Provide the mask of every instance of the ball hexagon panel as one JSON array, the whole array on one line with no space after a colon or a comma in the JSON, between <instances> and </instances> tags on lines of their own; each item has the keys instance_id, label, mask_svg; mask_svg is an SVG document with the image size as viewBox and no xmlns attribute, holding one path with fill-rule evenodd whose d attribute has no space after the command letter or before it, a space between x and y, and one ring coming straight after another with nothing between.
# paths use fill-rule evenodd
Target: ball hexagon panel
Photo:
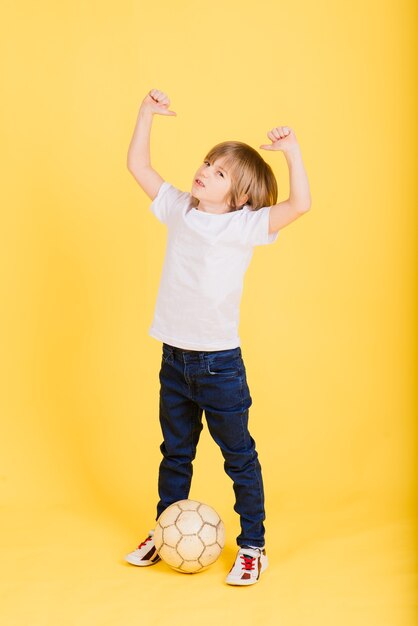
<instances>
[{"instance_id":1,"label":"ball hexagon panel","mask_svg":"<svg viewBox=\"0 0 418 626\"><path fill-rule=\"evenodd\" d=\"M187 535L194 534L198 533L204 523L198 512L194 511L182 511L178 517L176 521L176 525L179 530L183 535Z\"/></svg>"},{"instance_id":2,"label":"ball hexagon panel","mask_svg":"<svg viewBox=\"0 0 418 626\"><path fill-rule=\"evenodd\" d=\"M181 571L187 573L193 573L197 572L202 569L203 569L203 567L199 561L184 561L181 566Z\"/></svg>"},{"instance_id":3,"label":"ball hexagon panel","mask_svg":"<svg viewBox=\"0 0 418 626\"><path fill-rule=\"evenodd\" d=\"M217 528L209 524L205 523L202 528L199 532L199 537L203 542L205 546L209 546L217 542Z\"/></svg>"},{"instance_id":4,"label":"ball hexagon panel","mask_svg":"<svg viewBox=\"0 0 418 626\"><path fill-rule=\"evenodd\" d=\"M157 522L156 528L155 528L153 537L155 546L156 546L157 551L159 550L163 543L163 529Z\"/></svg>"},{"instance_id":5,"label":"ball hexagon panel","mask_svg":"<svg viewBox=\"0 0 418 626\"><path fill-rule=\"evenodd\" d=\"M178 529L174 524L163 529L163 540L165 544L172 547L176 547L180 540L182 535Z\"/></svg>"},{"instance_id":6,"label":"ball hexagon panel","mask_svg":"<svg viewBox=\"0 0 418 626\"><path fill-rule=\"evenodd\" d=\"M207 505L203 504L200 504L198 511L201 516L205 522L207 522L216 526L220 520L219 516L218 515L215 510Z\"/></svg>"},{"instance_id":7,"label":"ball hexagon panel","mask_svg":"<svg viewBox=\"0 0 418 626\"><path fill-rule=\"evenodd\" d=\"M171 505L166 509L162 512L158 519L158 523L164 528L173 524L174 524L181 512L181 510L177 503Z\"/></svg>"},{"instance_id":8,"label":"ball hexagon panel","mask_svg":"<svg viewBox=\"0 0 418 626\"><path fill-rule=\"evenodd\" d=\"M192 500L182 500L177 502L176 504L183 510L197 510L201 504L200 502Z\"/></svg>"},{"instance_id":9,"label":"ball hexagon panel","mask_svg":"<svg viewBox=\"0 0 418 626\"><path fill-rule=\"evenodd\" d=\"M164 561L169 565L177 568L181 565L183 560L182 558L175 548L173 548L164 544L159 550L159 554Z\"/></svg>"},{"instance_id":10,"label":"ball hexagon panel","mask_svg":"<svg viewBox=\"0 0 418 626\"><path fill-rule=\"evenodd\" d=\"M216 561L219 556L221 552L220 546L216 543L213 545L205 547L203 552L199 558L199 562L205 567L211 564Z\"/></svg>"},{"instance_id":11,"label":"ball hexagon panel","mask_svg":"<svg viewBox=\"0 0 418 626\"><path fill-rule=\"evenodd\" d=\"M219 547L223 548L225 544L225 528L224 523L220 520L217 527L217 543L221 546Z\"/></svg>"},{"instance_id":12,"label":"ball hexagon panel","mask_svg":"<svg viewBox=\"0 0 418 626\"><path fill-rule=\"evenodd\" d=\"M195 535L190 535L182 537L182 538L176 548L179 555L185 560L189 561L194 560L198 560L200 556L203 552L205 547L200 539Z\"/></svg>"}]
</instances>

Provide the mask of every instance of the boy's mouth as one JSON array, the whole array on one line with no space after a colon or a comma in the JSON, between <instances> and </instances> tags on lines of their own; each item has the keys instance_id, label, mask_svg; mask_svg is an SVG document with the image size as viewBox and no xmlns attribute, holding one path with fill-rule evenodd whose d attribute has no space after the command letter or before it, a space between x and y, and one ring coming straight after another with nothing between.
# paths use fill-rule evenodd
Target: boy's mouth
<instances>
[{"instance_id":1,"label":"boy's mouth","mask_svg":"<svg viewBox=\"0 0 418 626\"><path fill-rule=\"evenodd\" d=\"M200 180L201 179L195 179L195 183L202 187L206 187L205 186Z\"/></svg>"}]
</instances>

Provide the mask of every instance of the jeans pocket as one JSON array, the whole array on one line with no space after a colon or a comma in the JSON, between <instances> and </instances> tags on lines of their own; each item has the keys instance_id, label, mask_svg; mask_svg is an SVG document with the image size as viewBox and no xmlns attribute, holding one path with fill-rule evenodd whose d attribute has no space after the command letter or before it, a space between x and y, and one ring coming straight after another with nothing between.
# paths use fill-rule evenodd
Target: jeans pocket
<instances>
[{"instance_id":1,"label":"jeans pocket","mask_svg":"<svg viewBox=\"0 0 418 626\"><path fill-rule=\"evenodd\" d=\"M228 358L215 357L208 360L207 367L208 374L213 376L224 377L235 377L240 376L242 372L242 368L240 358L238 357L232 359Z\"/></svg>"}]
</instances>

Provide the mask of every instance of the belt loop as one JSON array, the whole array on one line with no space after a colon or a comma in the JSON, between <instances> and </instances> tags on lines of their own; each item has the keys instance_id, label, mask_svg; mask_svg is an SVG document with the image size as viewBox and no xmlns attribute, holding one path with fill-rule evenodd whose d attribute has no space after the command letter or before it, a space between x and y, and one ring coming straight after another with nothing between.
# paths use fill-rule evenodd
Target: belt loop
<instances>
[{"instance_id":1,"label":"belt loop","mask_svg":"<svg viewBox=\"0 0 418 626\"><path fill-rule=\"evenodd\" d=\"M163 346L168 351L171 356L173 356L174 350L175 348L169 344L166 344L164 341Z\"/></svg>"}]
</instances>

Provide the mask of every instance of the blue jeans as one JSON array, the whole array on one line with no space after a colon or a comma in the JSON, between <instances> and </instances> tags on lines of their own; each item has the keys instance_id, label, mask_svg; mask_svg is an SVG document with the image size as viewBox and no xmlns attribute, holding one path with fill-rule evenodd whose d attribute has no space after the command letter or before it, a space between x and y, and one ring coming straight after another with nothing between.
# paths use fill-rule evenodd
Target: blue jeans
<instances>
[{"instance_id":1,"label":"blue jeans","mask_svg":"<svg viewBox=\"0 0 418 626\"><path fill-rule=\"evenodd\" d=\"M265 519L263 480L255 442L248 430L248 410L252 403L240 347L217 351L196 351L182 349L163 343L160 374L160 422L164 440L160 447L163 457L159 468L157 518L173 502L188 498L193 474L192 462L196 454L196 449L203 426L202 421L203 409L210 434L220 447L224 460L224 469L233 482L235 497L234 509L240 516L241 532L236 541L239 546L249 545L263 548L265 529L263 523Z\"/></svg>"}]
</instances>

